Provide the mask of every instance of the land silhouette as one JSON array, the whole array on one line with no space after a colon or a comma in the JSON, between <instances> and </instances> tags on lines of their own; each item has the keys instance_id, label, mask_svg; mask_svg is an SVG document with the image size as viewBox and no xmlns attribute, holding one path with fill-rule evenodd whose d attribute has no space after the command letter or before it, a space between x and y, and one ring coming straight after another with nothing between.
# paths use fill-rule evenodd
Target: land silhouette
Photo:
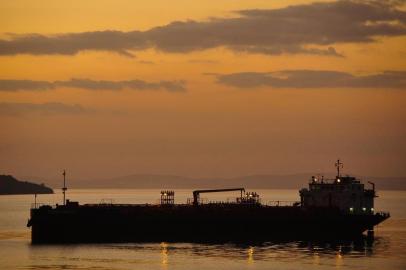
<instances>
[{"instance_id":1,"label":"land silhouette","mask_svg":"<svg viewBox=\"0 0 406 270\"><path fill-rule=\"evenodd\" d=\"M26 194L52 194L54 190L44 185L46 184L38 184L25 181L20 181L10 175L0 175L0 195Z\"/></svg>"},{"instance_id":2,"label":"land silhouette","mask_svg":"<svg viewBox=\"0 0 406 270\"><path fill-rule=\"evenodd\" d=\"M229 188L239 186L243 186L247 188L280 189L299 189L306 186L312 175L318 176L317 173L300 173L296 174L279 175L267 174L262 174L228 178L213 177L211 178L196 178L173 175L157 174L134 174L123 176L108 178L85 179L68 175L67 180L69 188L145 188L171 189L178 188ZM362 176L357 176L366 186L368 181L374 182L379 190L406 190L406 177L384 177ZM23 179L32 179L55 188L60 188L62 185L62 177L50 178L46 178L30 176L31 177L20 177ZM326 179L335 177L335 173L328 173L324 175Z\"/></svg>"}]
</instances>

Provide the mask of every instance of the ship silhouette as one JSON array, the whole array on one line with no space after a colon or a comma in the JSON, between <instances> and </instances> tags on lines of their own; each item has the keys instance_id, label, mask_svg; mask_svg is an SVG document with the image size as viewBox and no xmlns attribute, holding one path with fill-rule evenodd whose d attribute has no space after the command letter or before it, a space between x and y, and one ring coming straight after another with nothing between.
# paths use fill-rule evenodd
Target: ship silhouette
<instances>
[{"instance_id":1,"label":"ship silhouette","mask_svg":"<svg viewBox=\"0 0 406 270\"><path fill-rule=\"evenodd\" d=\"M210 242L292 240L319 240L352 239L362 236L366 231L369 236L373 236L374 227L391 216L388 212L377 212L374 208L374 199L377 197L374 184L370 182L371 188L367 189L362 182L354 177L341 175L340 170L342 164L339 159L336 163L337 175L333 180L313 176L310 180L308 187L300 190L300 201L288 203L277 201L267 204L261 203L260 195L255 192L248 192L243 188L215 189L197 190L193 191L193 198L182 204L175 204L175 192L171 190L161 191L159 204L115 204L108 202L97 204L81 204L66 199L65 171L64 170L63 204L54 206L34 204L30 211L31 215L27 225L31 230L31 239L33 244L50 243L100 243L123 242ZM214 192L228 192L238 190L239 196L233 201L208 202L200 198L200 194Z\"/></svg>"}]
</instances>

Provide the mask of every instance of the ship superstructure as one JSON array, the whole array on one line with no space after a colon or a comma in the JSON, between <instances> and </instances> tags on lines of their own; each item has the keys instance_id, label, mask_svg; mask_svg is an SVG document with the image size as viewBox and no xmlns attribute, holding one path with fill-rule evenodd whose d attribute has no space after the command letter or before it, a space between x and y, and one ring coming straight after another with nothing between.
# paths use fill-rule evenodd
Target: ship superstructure
<instances>
[{"instance_id":1,"label":"ship superstructure","mask_svg":"<svg viewBox=\"0 0 406 270\"><path fill-rule=\"evenodd\" d=\"M335 207L341 210L342 212L352 214L374 214L374 198L377 197L375 190L375 184L371 182L367 182L372 185L372 189L366 189L363 183L354 177L348 176L342 176L340 173L340 168L342 164L340 160L336 160L337 174L335 179L324 179L324 176L319 177L313 176L312 177L308 188L304 188L299 191L301 199L301 205L306 208L313 207L329 207L327 208Z\"/></svg>"}]
</instances>

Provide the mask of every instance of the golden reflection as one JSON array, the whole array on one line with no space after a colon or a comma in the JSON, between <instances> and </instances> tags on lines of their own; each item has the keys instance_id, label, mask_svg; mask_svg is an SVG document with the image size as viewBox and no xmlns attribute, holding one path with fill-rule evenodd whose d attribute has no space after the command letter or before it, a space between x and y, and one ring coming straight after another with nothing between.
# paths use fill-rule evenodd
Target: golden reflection
<instances>
[{"instance_id":1,"label":"golden reflection","mask_svg":"<svg viewBox=\"0 0 406 270\"><path fill-rule=\"evenodd\" d=\"M335 264L336 268L341 268L341 267L343 264L343 259L341 246L340 246L339 250L338 250L336 255Z\"/></svg>"},{"instance_id":2,"label":"golden reflection","mask_svg":"<svg viewBox=\"0 0 406 270\"><path fill-rule=\"evenodd\" d=\"M316 265L320 265L320 255L316 252L314 252L313 255L313 264Z\"/></svg>"},{"instance_id":3,"label":"golden reflection","mask_svg":"<svg viewBox=\"0 0 406 270\"><path fill-rule=\"evenodd\" d=\"M160 244L161 248L161 264L163 268L167 268L168 264L168 244L164 242L163 242Z\"/></svg>"},{"instance_id":4,"label":"golden reflection","mask_svg":"<svg viewBox=\"0 0 406 270\"><path fill-rule=\"evenodd\" d=\"M253 263L254 261L253 255L254 253L254 249L253 247L249 247L248 252L247 250L248 255L247 260L248 263Z\"/></svg>"}]
</instances>

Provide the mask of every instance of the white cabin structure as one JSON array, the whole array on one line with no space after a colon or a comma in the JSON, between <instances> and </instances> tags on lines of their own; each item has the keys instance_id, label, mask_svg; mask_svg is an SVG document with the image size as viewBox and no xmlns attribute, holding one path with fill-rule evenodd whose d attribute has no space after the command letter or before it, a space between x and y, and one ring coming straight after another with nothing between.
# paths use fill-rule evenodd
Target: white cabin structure
<instances>
[{"instance_id":1,"label":"white cabin structure","mask_svg":"<svg viewBox=\"0 0 406 270\"><path fill-rule=\"evenodd\" d=\"M324 177L319 178L312 175L312 177L308 188L304 188L299 191L301 199L301 205L304 207L326 207L337 208L346 213L361 214L374 214L374 199L376 196L374 183L368 182L372 185L372 189L366 189L363 183L354 177L348 176L340 176L340 166L342 169L342 164L339 159L336 163L337 171L337 175L335 179L326 180Z\"/></svg>"}]
</instances>

